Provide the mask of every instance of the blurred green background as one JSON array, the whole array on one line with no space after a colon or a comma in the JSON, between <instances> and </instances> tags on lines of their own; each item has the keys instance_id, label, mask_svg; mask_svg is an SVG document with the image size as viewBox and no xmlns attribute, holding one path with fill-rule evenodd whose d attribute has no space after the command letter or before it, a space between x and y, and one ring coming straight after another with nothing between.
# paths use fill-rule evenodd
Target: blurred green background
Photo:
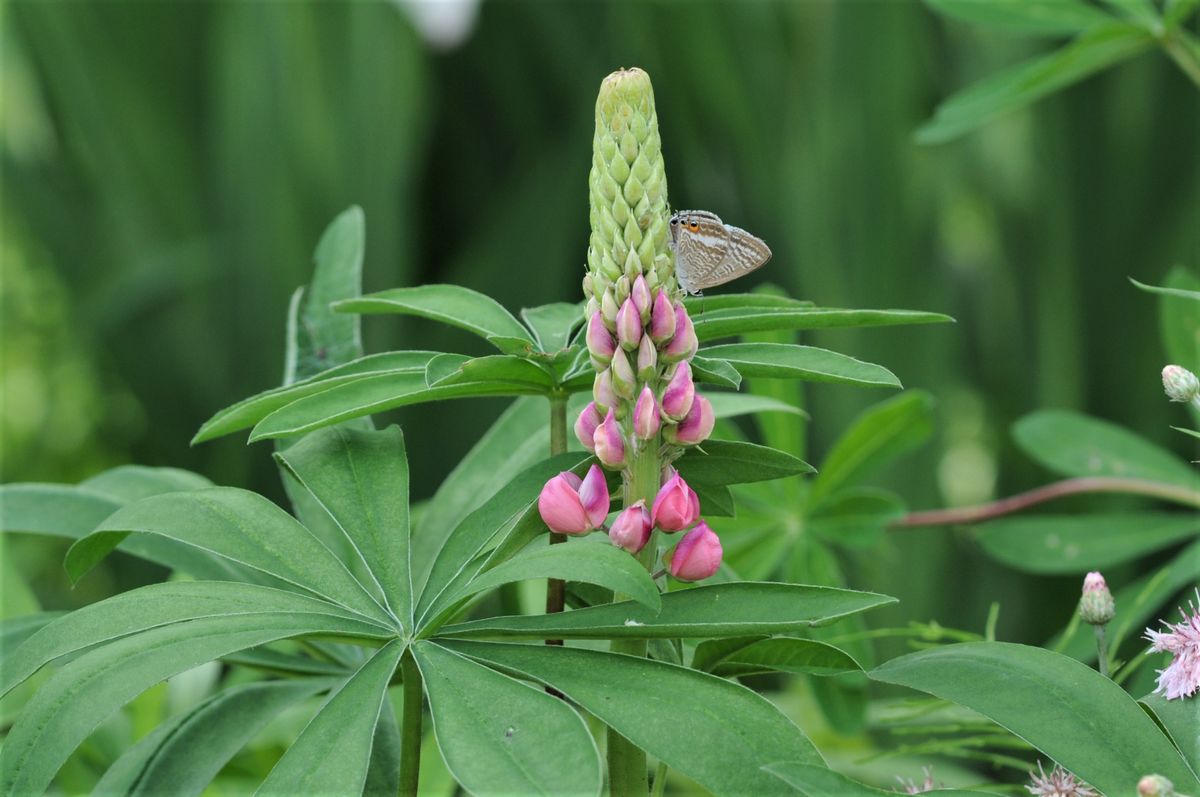
<instances>
[{"instance_id":1,"label":"blurred green background","mask_svg":"<svg viewBox=\"0 0 1200 797\"><path fill-rule=\"evenodd\" d=\"M587 239L587 188L595 92L603 75L621 66L641 65L654 79L672 206L708 208L770 242L775 259L737 289L768 280L820 305L915 308L952 314L958 325L821 333L808 341L889 366L908 387L928 388L939 400L939 434L919 455L880 478L917 508L976 502L1043 482L1049 477L1014 451L1008 424L1035 407L1074 407L1127 426L1185 455L1181 410L1164 400L1157 374L1164 363L1154 299L1131 288L1126 276L1158 284L1172 264L1200 264L1200 106L1195 88L1157 50L945 146L918 147L911 133L943 97L988 73L1051 47L1051 42L1012 38L939 18L917 1L837 2L823 2L145 3L10 3L0 6L4 205L0 281L3 321L0 479L70 482L122 461L179 466L282 498L267 446L227 439L190 449L190 436L214 411L281 379L286 302L310 272L312 250L324 226L349 204L362 205L367 219L366 289L449 281L489 293L511 309L579 297ZM928 617L979 628L992 598L1005 600L1000 630L1038 641L1066 618L1059 612L1028 630L1018 576L984 561L972 543L943 530L905 532L854 585L899 595L904 602L892 619ZM472 400L396 412L408 435L415 496L428 495L504 404ZM472 338L413 319L366 318L366 350L416 348L484 353ZM810 388L814 462L856 413L885 395L841 385Z\"/></svg>"}]
</instances>

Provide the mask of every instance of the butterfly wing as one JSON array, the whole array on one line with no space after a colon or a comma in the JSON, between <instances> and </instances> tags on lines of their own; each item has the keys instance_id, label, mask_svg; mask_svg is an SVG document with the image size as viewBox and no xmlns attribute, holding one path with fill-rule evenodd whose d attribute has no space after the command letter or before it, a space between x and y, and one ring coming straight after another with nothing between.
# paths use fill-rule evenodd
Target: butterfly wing
<instances>
[{"instance_id":1,"label":"butterfly wing","mask_svg":"<svg viewBox=\"0 0 1200 797\"><path fill-rule=\"evenodd\" d=\"M710 269L701 274L693 274L693 285L698 290L718 286L729 282L761 267L771 258L772 252L765 242L747 231L732 225L724 225L727 235L727 244L723 258Z\"/></svg>"},{"instance_id":2,"label":"butterfly wing","mask_svg":"<svg viewBox=\"0 0 1200 797\"><path fill-rule=\"evenodd\" d=\"M697 293L706 285L706 281L726 257L729 247L729 229L713 214L702 211L689 211L685 217L685 221L695 221L700 228L696 231L684 231L678 241L676 249L676 265L677 277L681 287L688 293Z\"/></svg>"}]
</instances>

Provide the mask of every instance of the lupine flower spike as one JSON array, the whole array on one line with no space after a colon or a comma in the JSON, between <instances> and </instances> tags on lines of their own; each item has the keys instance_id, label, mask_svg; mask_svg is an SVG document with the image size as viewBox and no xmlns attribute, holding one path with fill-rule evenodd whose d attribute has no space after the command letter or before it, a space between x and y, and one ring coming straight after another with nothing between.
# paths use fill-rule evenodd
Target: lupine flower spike
<instances>
[{"instance_id":1,"label":"lupine flower spike","mask_svg":"<svg viewBox=\"0 0 1200 797\"><path fill-rule=\"evenodd\" d=\"M1100 797L1096 791L1057 764L1049 775L1045 773L1040 760L1038 766L1038 775L1030 772L1031 784L1025 787L1031 794L1040 797Z\"/></svg>"},{"instance_id":2,"label":"lupine flower spike","mask_svg":"<svg viewBox=\"0 0 1200 797\"><path fill-rule=\"evenodd\" d=\"M1163 693L1168 700L1190 698L1200 693L1200 604L1189 601L1187 612L1180 607L1181 622L1174 624L1163 622L1166 631L1147 630L1144 637L1151 642L1151 651L1172 653L1174 657L1169 665L1159 672L1155 693ZM1197 601L1200 602L1200 589L1196 590Z\"/></svg>"},{"instance_id":3,"label":"lupine flower spike","mask_svg":"<svg viewBox=\"0 0 1200 797\"><path fill-rule=\"evenodd\" d=\"M592 465L584 479L568 471L562 472L548 480L541 491L538 501L539 514L550 529L561 534L582 535L602 526L609 510L610 498L603 471L598 466Z\"/></svg>"}]
</instances>

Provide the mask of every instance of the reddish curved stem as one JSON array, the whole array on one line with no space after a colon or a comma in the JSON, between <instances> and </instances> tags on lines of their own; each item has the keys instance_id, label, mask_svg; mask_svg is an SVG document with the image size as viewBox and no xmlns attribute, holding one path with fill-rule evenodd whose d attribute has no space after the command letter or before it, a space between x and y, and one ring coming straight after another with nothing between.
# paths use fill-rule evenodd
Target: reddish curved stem
<instances>
[{"instance_id":1,"label":"reddish curved stem","mask_svg":"<svg viewBox=\"0 0 1200 797\"><path fill-rule=\"evenodd\" d=\"M1200 492L1148 480L1114 477L1081 477L1063 480L979 506L917 512L910 513L892 524L892 528L913 528L977 523L1020 511L1036 505L1070 495L1089 493L1119 493L1143 495L1200 508Z\"/></svg>"}]
</instances>

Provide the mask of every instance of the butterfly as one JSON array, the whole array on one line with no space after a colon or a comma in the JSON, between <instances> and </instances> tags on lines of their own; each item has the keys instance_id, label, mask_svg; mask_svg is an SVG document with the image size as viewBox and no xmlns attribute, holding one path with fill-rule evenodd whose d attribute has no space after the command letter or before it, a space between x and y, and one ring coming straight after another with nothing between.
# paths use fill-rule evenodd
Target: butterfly
<instances>
[{"instance_id":1,"label":"butterfly","mask_svg":"<svg viewBox=\"0 0 1200 797\"><path fill-rule=\"evenodd\" d=\"M770 248L759 238L740 228L726 224L715 214L707 211L689 210L675 213L670 220L670 245L676 255L676 277L683 290L690 294L699 294L703 289L717 286L733 280L764 265L772 255Z\"/></svg>"}]
</instances>

